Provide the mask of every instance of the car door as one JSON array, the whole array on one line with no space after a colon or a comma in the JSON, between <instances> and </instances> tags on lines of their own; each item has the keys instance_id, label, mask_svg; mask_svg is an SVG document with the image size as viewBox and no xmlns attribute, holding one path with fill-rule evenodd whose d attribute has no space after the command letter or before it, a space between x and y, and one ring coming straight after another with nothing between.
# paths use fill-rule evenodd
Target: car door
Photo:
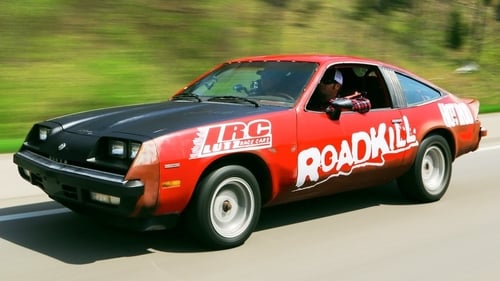
<instances>
[{"instance_id":1,"label":"car door","mask_svg":"<svg viewBox=\"0 0 500 281\"><path fill-rule=\"evenodd\" d=\"M343 111L338 120L332 120L326 113L307 110L298 113L297 130L298 147L297 160L297 174L295 192L303 193L307 196L322 195L384 183L401 174L404 167L400 165L404 157L405 151L417 145L413 129L407 117L401 115L400 110L391 106L390 96L384 81L379 73L372 74L360 72L362 74L359 81L360 87L365 78L374 76L380 79L380 87L376 90L371 89L372 93L368 93L368 97L372 100L386 100L386 102L380 102L367 113L361 113L350 111ZM345 65L341 67L360 67L357 65ZM384 99L374 95L385 95Z\"/></svg>"},{"instance_id":2,"label":"car door","mask_svg":"<svg viewBox=\"0 0 500 281\"><path fill-rule=\"evenodd\" d=\"M399 110L389 108L370 111L364 114L355 112L343 112L338 120L331 120L326 113L316 112L303 112L298 120L297 130L298 138L297 173L296 188L300 190L318 189L320 193L331 193L373 185L389 181L397 172L398 166L402 159L400 154L405 148L414 143L413 135L406 133L411 130L408 120L401 116Z\"/></svg>"}]
</instances>

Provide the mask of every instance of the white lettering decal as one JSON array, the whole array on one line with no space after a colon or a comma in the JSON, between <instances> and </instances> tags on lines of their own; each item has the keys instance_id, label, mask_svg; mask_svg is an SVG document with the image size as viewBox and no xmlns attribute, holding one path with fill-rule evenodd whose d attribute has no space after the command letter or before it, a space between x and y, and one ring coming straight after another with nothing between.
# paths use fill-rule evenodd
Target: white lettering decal
<instances>
[{"instance_id":1,"label":"white lettering decal","mask_svg":"<svg viewBox=\"0 0 500 281\"><path fill-rule=\"evenodd\" d=\"M261 119L251 121L247 123L241 122L236 122L198 128L197 137L193 139L193 145L191 152L190 159L206 157L230 152L250 150L271 147L272 145L272 137L271 122L268 120Z\"/></svg>"},{"instance_id":2,"label":"white lettering decal","mask_svg":"<svg viewBox=\"0 0 500 281\"><path fill-rule=\"evenodd\" d=\"M471 111L465 103L453 103L447 104L439 103L438 105L444 122L447 127L453 127L457 126L473 124L474 122L474 118Z\"/></svg>"},{"instance_id":3,"label":"white lettering decal","mask_svg":"<svg viewBox=\"0 0 500 281\"><path fill-rule=\"evenodd\" d=\"M384 155L400 153L418 145L415 133L415 129L411 128L407 117L403 116L401 124L395 124L389 127L384 123L379 124L378 128L372 127L369 132L361 131L353 133L350 139L345 139L340 142L339 149L330 143L321 149L313 147L303 150L298 154L298 172L295 191L309 189L334 177L341 175L345 176L351 174L352 170L359 167L368 166L383 166L385 162ZM318 183L322 175L325 179ZM303 187L309 181L311 185Z\"/></svg>"},{"instance_id":4,"label":"white lettering decal","mask_svg":"<svg viewBox=\"0 0 500 281\"><path fill-rule=\"evenodd\" d=\"M298 160L302 165L299 170L297 181L297 186L302 186L305 182L308 176L310 181L318 181L319 177L319 173L317 168L322 166L321 159L328 159L324 156L328 154L327 149L334 146L326 146L322 153L316 148L310 148L301 152L298 156ZM324 165L323 168L323 172L329 171L329 170L334 168L329 166ZM336 161L331 161L332 165L334 165ZM333 150L335 153L336 155L336 150Z\"/></svg>"},{"instance_id":5,"label":"white lettering decal","mask_svg":"<svg viewBox=\"0 0 500 281\"><path fill-rule=\"evenodd\" d=\"M355 147L361 147L362 145L367 148L371 147L371 142L370 135L365 132L358 132L353 134L352 139L352 146ZM355 164L357 164L365 162L369 160L371 154L369 149L365 149L365 152L363 156L358 155L359 151L354 149L353 154L353 159L355 159Z\"/></svg>"}]
</instances>

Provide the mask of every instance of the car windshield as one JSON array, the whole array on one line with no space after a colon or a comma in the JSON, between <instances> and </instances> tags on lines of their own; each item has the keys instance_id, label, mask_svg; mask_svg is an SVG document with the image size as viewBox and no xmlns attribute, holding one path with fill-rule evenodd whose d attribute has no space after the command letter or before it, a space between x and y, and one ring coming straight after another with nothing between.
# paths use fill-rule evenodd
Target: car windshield
<instances>
[{"instance_id":1,"label":"car windshield","mask_svg":"<svg viewBox=\"0 0 500 281\"><path fill-rule=\"evenodd\" d=\"M176 99L185 99L214 102L249 103L249 101L260 104L273 104L285 106L292 106L300 95L317 67L317 64L308 62L246 62L242 63L233 63L223 65L190 87L186 88L184 92L176 97Z\"/></svg>"}]
</instances>

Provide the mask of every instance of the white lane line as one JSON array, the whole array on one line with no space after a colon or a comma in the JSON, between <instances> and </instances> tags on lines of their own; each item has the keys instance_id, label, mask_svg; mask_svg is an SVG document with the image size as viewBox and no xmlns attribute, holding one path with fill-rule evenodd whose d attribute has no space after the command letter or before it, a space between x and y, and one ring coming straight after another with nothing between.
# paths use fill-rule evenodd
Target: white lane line
<instances>
[{"instance_id":1,"label":"white lane line","mask_svg":"<svg viewBox=\"0 0 500 281\"><path fill-rule=\"evenodd\" d=\"M493 145L495 146L489 146L481 147L476 151L487 151L500 149L500 145Z\"/></svg>"},{"instance_id":2,"label":"white lane line","mask_svg":"<svg viewBox=\"0 0 500 281\"><path fill-rule=\"evenodd\" d=\"M9 221L22 219L29 218L59 214L64 213L71 212L69 209L65 208L60 208L56 209L52 209L40 211L36 211L23 213L8 215L6 215L0 216L0 222L4 222Z\"/></svg>"}]
</instances>

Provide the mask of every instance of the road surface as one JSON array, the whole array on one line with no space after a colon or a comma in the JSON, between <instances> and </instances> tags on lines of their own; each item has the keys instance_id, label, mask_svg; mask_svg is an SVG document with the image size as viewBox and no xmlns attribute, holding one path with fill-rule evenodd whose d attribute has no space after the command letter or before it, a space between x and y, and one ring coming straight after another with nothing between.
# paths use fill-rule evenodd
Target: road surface
<instances>
[{"instance_id":1,"label":"road surface","mask_svg":"<svg viewBox=\"0 0 500 281\"><path fill-rule=\"evenodd\" d=\"M264 210L258 228L243 246L225 251L204 251L181 233L174 231L160 231L144 233L133 233L97 223L90 219L70 212L18 177L10 154L0 156L0 166L3 178L0 192L0 280L194 280L198 281L251 280L441 280L500 280L500 170L498 162L500 154L500 114L482 115L483 124L489 129L489 136L482 141L481 149L457 159L454 164L452 180L448 191L441 201L429 204L413 204L402 197L393 184L271 208Z\"/></svg>"}]
</instances>

